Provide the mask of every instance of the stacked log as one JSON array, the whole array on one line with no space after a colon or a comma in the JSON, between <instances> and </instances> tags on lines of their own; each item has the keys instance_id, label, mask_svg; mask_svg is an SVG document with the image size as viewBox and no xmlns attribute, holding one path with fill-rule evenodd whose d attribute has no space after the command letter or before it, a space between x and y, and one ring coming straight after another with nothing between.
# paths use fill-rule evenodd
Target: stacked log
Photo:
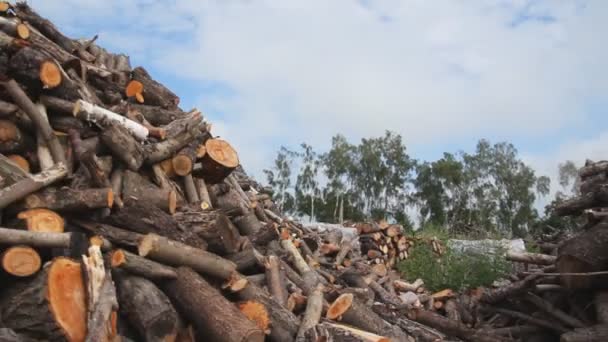
<instances>
[{"instance_id":1,"label":"stacked log","mask_svg":"<svg viewBox=\"0 0 608 342\"><path fill-rule=\"evenodd\" d=\"M405 281L393 268L415 244L428 243L439 256L445 249L437 239L422 239L406 236L401 226L381 222L356 225L357 235L344 234L340 229L313 229L283 216L275 207L270 192L247 176L231 143L214 135L200 111L179 108L180 98L141 67L131 68L128 56L108 52L90 39L73 40L23 2L13 5L0 1L0 246L1 252L0 337L14 341L292 341L345 340L356 341L436 341L452 337L474 341L501 341L515 335L524 337L549 332L569 342L586 335L601 340L608 320L601 278L562 275L556 279L549 267L555 266L561 272L602 272L605 267L603 210L591 210L589 230L559 245L556 256L510 255L517 262L543 265L501 287L457 293L450 290L428 293L422 280ZM587 166L584 172L585 197L568 205L561 213L578 213L604 204L603 181L607 167L599 163ZM594 290L594 298L565 295L555 289ZM528 311L512 305L512 301L526 299ZM587 309L592 301L597 312L588 317ZM557 323L551 324L539 313L551 315ZM592 253L578 253L579 247Z\"/></svg>"}]
</instances>

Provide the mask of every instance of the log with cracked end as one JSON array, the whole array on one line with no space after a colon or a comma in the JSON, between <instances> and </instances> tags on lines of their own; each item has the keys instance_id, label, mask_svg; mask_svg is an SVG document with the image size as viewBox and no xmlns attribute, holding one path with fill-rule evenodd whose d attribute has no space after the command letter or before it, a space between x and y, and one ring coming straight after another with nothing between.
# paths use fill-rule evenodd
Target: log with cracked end
<instances>
[{"instance_id":1,"label":"log with cracked end","mask_svg":"<svg viewBox=\"0 0 608 342\"><path fill-rule=\"evenodd\" d=\"M27 277L37 273L42 264L40 256L36 250L28 246L20 245L16 246L13 246L5 250L0 257L1 261L2 267L7 273L17 277Z\"/></svg>"}]
</instances>

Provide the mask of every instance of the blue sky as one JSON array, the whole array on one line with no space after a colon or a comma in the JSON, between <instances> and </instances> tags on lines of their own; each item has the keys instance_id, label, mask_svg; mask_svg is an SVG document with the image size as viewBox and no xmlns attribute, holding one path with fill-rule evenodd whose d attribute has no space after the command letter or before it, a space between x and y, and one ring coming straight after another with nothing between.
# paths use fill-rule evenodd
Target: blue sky
<instances>
[{"instance_id":1,"label":"blue sky","mask_svg":"<svg viewBox=\"0 0 608 342\"><path fill-rule=\"evenodd\" d=\"M89 37L99 33L99 44L113 51L130 54L133 66L142 65L179 95L184 109L199 107L214 125L214 132L231 141L239 149L242 163L249 172L261 178L261 169L269 166L279 145L297 146L302 140L324 150L333 134L343 133L353 141L391 129L402 134L412 156L422 159L439 158L444 151L472 150L479 138L511 141L539 173L555 177L557 163L569 158L581 163L585 158L600 159L608 157L608 48L602 39L608 28L608 2L601 0L578 1L546 0L455 0L307 1L85 0L32 0L33 6L72 37Z\"/></svg>"}]
</instances>

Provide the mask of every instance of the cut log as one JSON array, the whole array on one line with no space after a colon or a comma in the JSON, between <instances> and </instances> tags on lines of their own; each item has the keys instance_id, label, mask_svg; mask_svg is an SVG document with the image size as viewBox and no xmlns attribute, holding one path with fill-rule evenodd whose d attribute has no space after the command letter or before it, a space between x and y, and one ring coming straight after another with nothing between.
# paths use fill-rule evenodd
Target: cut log
<instances>
[{"instance_id":1,"label":"cut log","mask_svg":"<svg viewBox=\"0 0 608 342\"><path fill-rule=\"evenodd\" d=\"M154 164L170 158L177 152L196 138L200 131L197 126L189 126L184 131L174 136L170 136L165 140L161 142L145 146L146 160L146 164Z\"/></svg>"},{"instance_id":2,"label":"cut log","mask_svg":"<svg viewBox=\"0 0 608 342\"><path fill-rule=\"evenodd\" d=\"M172 164L176 174L182 176L190 174L193 168L198 156L198 152L201 145L205 147L204 143L208 138L208 134L202 134L186 146L179 151L172 159Z\"/></svg>"},{"instance_id":3,"label":"cut log","mask_svg":"<svg viewBox=\"0 0 608 342\"><path fill-rule=\"evenodd\" d=\"M85 293L80 264L68 258L56 258L49 264L34 278L4 291L0 300L0 310L3 326L12 329L16 332L28 335L39 340L62 341L84 341L86 333L86 308Z\"/></svg>"},{"instance_id":4,"label":"cut log","mask_svg":"<svg viewBox=\"0 0 608 342\"><path fill-rule=\"evenodd\" d=\"M29 195L25 198L21 207L25 209L45 208L58 211L77 211L101 208L110 208L113 206L114 196L111 188L99 189L87 189L77 190L65 187L60 189L49 189Z\"/></svg>"},{"instance_id":5,"label":"cut log","mask_svg":"<svg viewBox=\"0 0 608 342\"><path fill-rule=\"evenodd\" d=\"M125 117L93 104L79 99L75 104L72 112L75 117L87 121L96 123L111 122L115 123L124 127L136 138L141 141L146 140L149 133L148 129L136 122Z\"/></svg>"},{"instance_id":6,"label":"cut log","mask_svg":"<svg viewBox=\"0 0 608 342\"><path fill-rule=\"evenodd\" d=\"M348 239L344 240L341 244L339 253L336 257L335 262L336 267L341 267L344 260L352 248L353 244L359 239L356 238L352 238L354 239Z\"/></svg>"},{"instance_id":7,"label":"cut log","mask_svg":"<svg viewBox=\"0 0 608 342\"><path fill-rule=\"evenodd\" d=\"M246 214L235 218L233 220L236 226L241 234L247 236L256 236L262 227L262 225L253 211L249 210Z\"/></svg>"},{"instance_id":8,"label":"cut log","mask_svg":"<svg viewBox=\"0 0 608 342\"><path fill-rule=\"evenodd\" d=\"M403 292L415 292L421 287L425 284L424 283L422 279L415 279L417 280L412 283L408 283L404 281L400 280L397 280L393 281L393 286L394 286L396 290Z\"/></svg>"},{"instance_id":9,"label":"cut log","mask_svg":"<svg viewBox=\"0 0 608 342\"><path fill-rule=\"evenodd\" d=\"M1 260L2 267L7 273L17 277L28 277L38 272L41 266L41 258L37 251L30 247L26 246L14 246L7 249L2 253Z\"/></svg>"},{"instance_id":10,"label":"cut log","mask_svg":"<svg viewBox=\"0 0 608 342\"><path fill-rule=\"evenodd\" d=\"M101 134L101 139L104 143L111 150L113 155L125 163L131 171L137 171L142 166L145 157L143 148L141 144L135 140L125 127L117 124L114 122L106 126L106 127Z\"/></svg>"},{"instance_id":11,"label":"cut log","mask_svg":"<svg viewBox=\"0 0 608 342\"><path fill-rule=\"evenodd\" d=\"M208 244L208 250L215 253L222 254L236 253L239 248L241 238L236 228L224 214L218 211L202 211L198 210L194 211L187 208L182 208L173 216L177 222L188 230L197 234L205 240Z\"/></svg>"},{"instance_id":12,"label":"cut log","mask_svg":"<svg viewBox=\"0 0 608 342\"><path fill-rule=\"evenodd\" d=\"M421 310L413 310L407 315L412 319L418 322L438 330L448 335L457 337L471 341L478 342L491 342L510 341L510 339L488 334L482 331L479 331L469 328L462 323L454 321L432 312Z\"/></svg>"},{"instance_id":13,"label":"cut log","mask_svg":"<svg viewBox=\"0 0 608 342\"><path fill-rule=\"evenodd\" d=\"M306 310L303 317L296 337L296 341L305 341L305 335L309 330L314 328L319 322L322 314L323 304L323 285L318 285L317 287L308 298Z\"/></svg>"},{"instance_id":14,"label":"cut log","mask_svg":"<svg viewBox=\"0 0 608 342\"><path fill-rule=\"evenodd\" d=\"M0 153L7 154L17 153L21 153L30 148L33 144L32 138L25 135L22 132L13 122L6 120L0 120Z\"/></svg>"},{"instance_id":15,"label":"cut log","mask_svg":"<svg viewBox=\"0 0 608 342\"><path fill-rule=\"evenodd\" d=\"M544 265L553 265L557 258L554 256L536 253L526 253L508 252L506 256L507 260L516 262L520 262L529 264Z\"/></svg>"},{"instance_id":16,"label":"cut log","mask_svg":"<svg viewBox=\"0 0 608 342\"><path fill-rule=\"evenodd\" d=\"M333 320L337 320L372 333L394 338L398 341L408 341L408 335L399 328L391 325L378 316L372 309L357 301L352 294L346 293L338 297L327 310L327 318Z\"/></svg>"},{"instance_id":17,"label":"cut log","mask_svg":"<svg viewBox=\"0 0 608 342\"><path fill-rule=\"evenodd\" d=\"M608 161L599 161L599 162L588 164L590 165L585 165L584 167L579 170L579 175L581 178L585 178L601 173L608 172Z\"/></svg>"},{"instance_id":18,"label":"cut log","mask_svg":"<svg viewBox=\"0 0 608 342\"><path fill-rule=\"evenodd\" d=\"M26 113L46 142L56 163L62 163L67 166L64 149L52 130L47 120L43 117L38 109L25 93L14 80L9 80L9 81L1 83L22 111Z\"/></svg>"},{"instance_id":19,"label":"cut log","mask_svg":"<svg viewBox=\"0 0 608 342\"><path fill-rule=\"evenodd\" d=\"M172 268L144 258L121 249L111 252L111 266L128 272L132 274L152 280L171 279L175 279L177 276L175 270Z\"/></svg>"},{"instance_id":20,"label":"cut log","mask_svg":"<svg viewBox=\"0 0 608 342\"><path fill-rule=\"evenodd\" d=\"M139 201L139 202L126 205L121 209L116 211L110 216L105 219L104 222L115 226L128 228L130 230L142 234L155 233L196 248L206 249L207 245L203 239L198 236L195 232L185 229L170 215L154 205Z\"/></svg>"},{"instance_id":21,"label":"cut log","mask_svg":"<svg viewBox=\"0 0 608 342\"><path fill-rule=\"evenodd\" d=\"M270 324L271 324L269 316L265 306L262 304L255 301L246 301L238 304L239 309L249 320L253 322L267 335L270 331Z\"/></svg>"},{"instance_id":22,"label":"cut log","mask_svg":"<svg viewBox=\"0 0 608 342\"><path fill-rule=\"evenodd\" d=\"M593 191L565 201L556 206L555 213L560 216L578 215L586 209L602 206L608 204L608 183L603 185L598 185Z\"/></svg>"},{"instance_id":23,"label":"cut log","mask_svg":"<svg viewBox=\"0 0 608 342\"><path fill-rule=\"evenodd\" d=\"M65 177L68 172L64 163L57 163L50 169L41 172L30 177L24 178L13 184L0 190L0 209L4 208L8 205L17 201L32 193L37 191Z\"/></svg>"},{"instance_id":24,"label":"cut log","mask_svg":"<svg viewBox=\"0 0 608 342\"><path fill-rule=\"evenodd\" d=\"M203 173L202 175L206 182L213 184L221 182L239 165L239 159L237 154L230 144L223 140L219 139L208 139L205 144L206 152L205 156L200 160L203 168Z\"/></svg>"},{"instance_id":25,"label":"cut log","mask_svg":"<svg viewBox=\"0 0 608 342\"><path fill-rule=\"evenodd\" d=\"M125 89L125 95L128 97L135 97L138 103L144 103L144 99L142 93L143 95L144 88L142 83L136 80L131 80L127 85Z\"/></svg>"},{"instance_id":26,"label":"cut log","mask_svg":"<svg viewBox=\"0 0 608 342\"><path fill-rule=\"evenodd\" d=\"M138 250L140 256L148 257L168 265L177 266L185 266L190 267L198 272L206 274L225 280L232 280L236 275L236 264L230 261L220 257L215 254L174 241L168 239L154 234L149 234L139 243Z\"/></svg>"},{"instance_id":27,"label":"cut log","mask_svg":"<svg viewBox=\"0 0 608 342\"><path fill-rule=\"evenodd\" d=\"M107 174L103 167L102 162L95 154L93 150L87 150L82 142L79 132L75 130L71 129L68 133L75 155L82 167L86 169L88 177L93 186L98 187L111 187Z\"/></svg>"},{"instance_id":28,"label":"cut log","mask_svg":"<svg viewBox=\"0 0 608 342\"><path fill-rule=\"evenodd\" d=\"M529 275L525 278L517 282L509 284L509 285L494 289L485 289L481 294L479 300L484 303L493 304L499 303L507 298L516 296L521 293L532 287L538 278L538 274L532 274L534 275Z\"/></svg>"},{"instance_id":29,"label":"cut log","mask_svg":"<svg viewBox=\"0 0 608 342\"><path fill-rule=\"evenodd\" d=\"M0 228L0 244L13 245L27 245L35 247L50 248L68 248L71 246L72 238L72 233L59 233L37 232L24 231L20 230L5 228Z\"/></svg>"},{"instance_id":30,"label":"cut log","mask_svg":"<svg viewBox=\"0 0 608 342\"><path fill-rule=\"evenodd\" d=\"M201 200L201 207L204 209L213 209L212 204L208 191L205 181L201 178L195 178L194 180L196 188L197 188L200 200Z\"/></svg>"},{"instance_id":31,"label":"cut log","mask_svg":"<svg viewBox=\"0 0 608 342\"><path fill-rule=\"evenodd\" d=\"M27 230L35 232L52 232L59 233L64 232L65 222L62 217L53 211L46 209L32 209L20 212L16 217L22 220L25 220Z\"/></svg>"},{"instance_id":32,"label":"cut log","mask_svg":"<svg viewBox=\"0 0 608 342\"><path fill-rule=\"evenodd\" d=\"M178 279L166 282L164 289L178 308L195 327L213 341L233 341L237 342L254 341L264 342L264 332L240 312L236 306L223 297L221 293L213 287L191 269L186 267L177 268Z\"/></svg>"},{"instance_id":33,"label":"cut log","mask_svg":"<svg viewBox=\"0 0 608 342\"><path fill-rule=\"evenodd\" d=\"M144 105L129 103L128 107L138 111L140 113L145 117L145 119L153 125L166 125L186 115L187 114L178 109L167 109L160 107L148 105ZM126 115L126 109L122 111Z\"/></svg>"},{"instance_id":34,"label":"cut log","mask_svg":"<svg viewBox=\"0 0 608 342\"><path fill-rule=\"evenodd\" d=\"M282 306L286 306L287 300L287 290L285 286L284 274L281 272L280 263L277 256L271 255L266 258L265 262L266 272L266 278L268 283L268 287L273 298Z\"/></svg>"},{"instance_id":35,"label":"cut log","mask_svg":"<svg viewBox=\"0 0 608 342\"><path fill-rule=\"evenodd\" d=\"M151 282L146 279L122 273L117 273L116 281L120 310L139 334L146 341L173 342L177 336L179 325L179 319L178 314L172 305L168 297Z\"/></svg>"},{"instance_id":36,"label":"cut log","mask_svg":"<svg viewBox=\"0 0 608 342\"><path fill-rule=\"evenodd\" d=\"M325 341L329 340L339 342L390 342L391 339L349 326L340 324L338 324L327 321L316 326L314 330L310 330L306 335L307 341Z\"/></svg>"},{"instance_id":37,"label":"cut log","mask_svg":"<svg viewBox=\"0 0 608 342\"><path fill-rule=\"evenodd\" d=\"M608 246L608 222L601 222L588 230L584 231L563 243L558 249L557 269L559 273L581 273L599 271L605 270L608 263L608 254L604 252ZM569 289L577 289L590 288L594 286L604 287L606 283L606 276L589 277L569 275L561 275L561 283Z\"/></svg>"},{"instance_id":38,"label":"cut log","mask_svg":"<svg viewBox=\"0 0 608 342\"><path fill-rule=\"evenodd\" d=\"M95 304L92 312L87 322L87 333L85 342L106 341L112 341L116 336L117 331L116 324L116 316L113 312L117 309L118 304L117 303L116 292L113 281L111 279L110 274L106 274L99 292L99 300Z\"/></svg>"},{"instance_id":39,"label":"cut log","mask_svg":"<svg viewBox=\"0 0 608 342\"><path fill-rule=\"evenodd\" d=\"M121 208L125 205L122 199L122 189L124 169L119 166L112 171L110 178L110 182L114 196L115 201L118 207Z\"/></svg>"},{"instance_id":40,"label":"cut log","mask_svg":"<svg viewBox=\"0 0 608 342\"><path fill-rule=\"evenodd\" d=\"M62 82L62 74L57 64L43 52L33 48L25 47L14 54L9 63L9 67L11 70L11 75L21 83L27 85L28 89L39 91L42 89L51 89L59 86Z\"/></svg>"},{"instance_id":41,"label":"cut log","mask_svg":"<svg viewBox=\"0 0 608 342\"><path fill-rule=\"evenodd\" d=\"M28 4L24 3L18 3L15 8L19 18L29 23L51 40L62 48L70 53L72 53L78 50L78 45L72 40L61 33L53 24L53 23L39 15L30 8Z\"/></svg>"},{"instance_id":42,"label":"cut log","mask_svg":"<svg viewBox=\"0 0 608 342\"><path fill-rule=\"evenodd\" d=\"M281 241L282 247L292 256L294 265L297 270L306 284L306 287L310 289L314 289L320 280L318 275L308 264L304 259L298 250L290 239L285 239Z\"/></svg>"},{"instance_id":43,"label":"cut log","mask_svg":"<svg viewBox=\"0 0 608 342\"><path fill-rule=\"evenodd\" d=\"M188 203L196 203L200 202L200 197L199 199L198 191L194 182L194 180L191 174L181 177L183 178L184 188L186 193L186 197L188 201ZM203 206L202 202L200 206Z\"/></svg>"},{"instance_id":44,"label":"cut log","mask_svg":"<svg viewBox=\"0 0 608 342\"><path fill-rule=\"evenodd\" d=\"M576 318L568 314L560 309L556 307L550 302L532 293L528 293L525 298L543 311L552 316L560 322L566 325L576 328L581 328L585 327L585 324Z\"/></svg>"},{"instance_id":45,"label":"cut log","mask_svg":"<svg viewBox=\"0 0 608 342\"><path fill-rule=\"evenodd\" d=\"M164 86L153 79L143 67L137 67L131 71L132 80L135 80L139 82L143 85L143 96L147 105L158 106L167 109L176 109L179 103L179 98L172 92Z\"/></svg>"},{"instance_id":46,"label":"cut log","mask_svg":"<svg viewBox=\"0 0 608 342\"><path fill-rule=\"evenodd\" d=\"M151 204L169 213L174 214L177 206L177 193L171 189L160 189L137 173L126 169L123 175L123 187L122 192L124 205L128 205L136 203L143 202L147 204Z\"/></svg>"},{"instance_id":47,"label":"cut log","mask_svg":"<svg viewBox=\"0 0 608 342\"><path fill-rule=\"evenodd\" d=\"M122 229L109 225L76 219L72 219L71 222L93 234L101 236L107 239L111 242L115 244L131 247L137 247L140 241L141 241L145 235Z\"/></svg>"},{"instance_id":48,"label":"cut log","mask_svg":"<svg viewBox=\"0 0 608 342\"><path fill-rule=\"evenodd\" d=\"M271 323L270 340L274 342L293 341L299 328L300 323L297 317L290 311L286 308L280 305L273 299L261 288L250 282L242 291L237 293L239 299L246 301L255 301L264 305L270 317Z\"/></svg>"},{"instance_id":49,"label":"cut log","mask_svg":"<svg viewBox=\"0 0 608 342\"><path fill-rule=\"evenodd\" d=\"M250 273L257 272L261 268L263 269L264 266L261 261L256 254L255 249L251 248L246 248L241 251L233 254L229 254L224 257L233 262L237 265L237 271L248 274Z\"/></svg>"}]
</instances>

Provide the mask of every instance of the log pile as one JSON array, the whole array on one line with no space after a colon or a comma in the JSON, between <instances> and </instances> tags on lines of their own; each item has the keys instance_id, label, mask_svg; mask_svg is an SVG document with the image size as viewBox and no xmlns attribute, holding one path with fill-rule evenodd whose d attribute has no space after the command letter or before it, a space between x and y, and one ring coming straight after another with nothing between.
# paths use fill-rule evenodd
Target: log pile
<instances>
[{"instance_id":1,"label":"log pile","mask_svg":"<svg viewBox=\"0 0 608 342\"><path fill-rule=\"evenodd\" d=\"M76 40L65 36L53 24L24 3L13 5L0 1L0 243L1 253L0 314L0 340L12 341L439 341L444 340L505 341L548 333L568 341L605 337L608 298L602 290L585 291L602 287L598 277L554 276L550 272L593 272L605 269L602 210L595 210L588 230L555 249L557 256L512 256L513 260L541 265L500 288L471 290L461 294L448 290L428 294L422 280L407 282L393 269L395 263L408 257L408 249L415 244L429 243L438 255L445 249L438 240L418 240L405 236L401 226L369 223L356 226L358 234L350 236L337 229L317 230L281 216L266 189L248 177L240 165L237 153L227 141L215 137L200 111L179 108L179 97L152 77L143 67L131 67L128 56L110 53L95 43L96 38ZM564 212L576 213L602 204L602 181L595 182L591 205L577 203ZM584 177L597 177L607 169L594 163ZM593 252L577 254L575 246ZM580 290L571 295L565 288Z\"/></svg>"}]
</instances>

